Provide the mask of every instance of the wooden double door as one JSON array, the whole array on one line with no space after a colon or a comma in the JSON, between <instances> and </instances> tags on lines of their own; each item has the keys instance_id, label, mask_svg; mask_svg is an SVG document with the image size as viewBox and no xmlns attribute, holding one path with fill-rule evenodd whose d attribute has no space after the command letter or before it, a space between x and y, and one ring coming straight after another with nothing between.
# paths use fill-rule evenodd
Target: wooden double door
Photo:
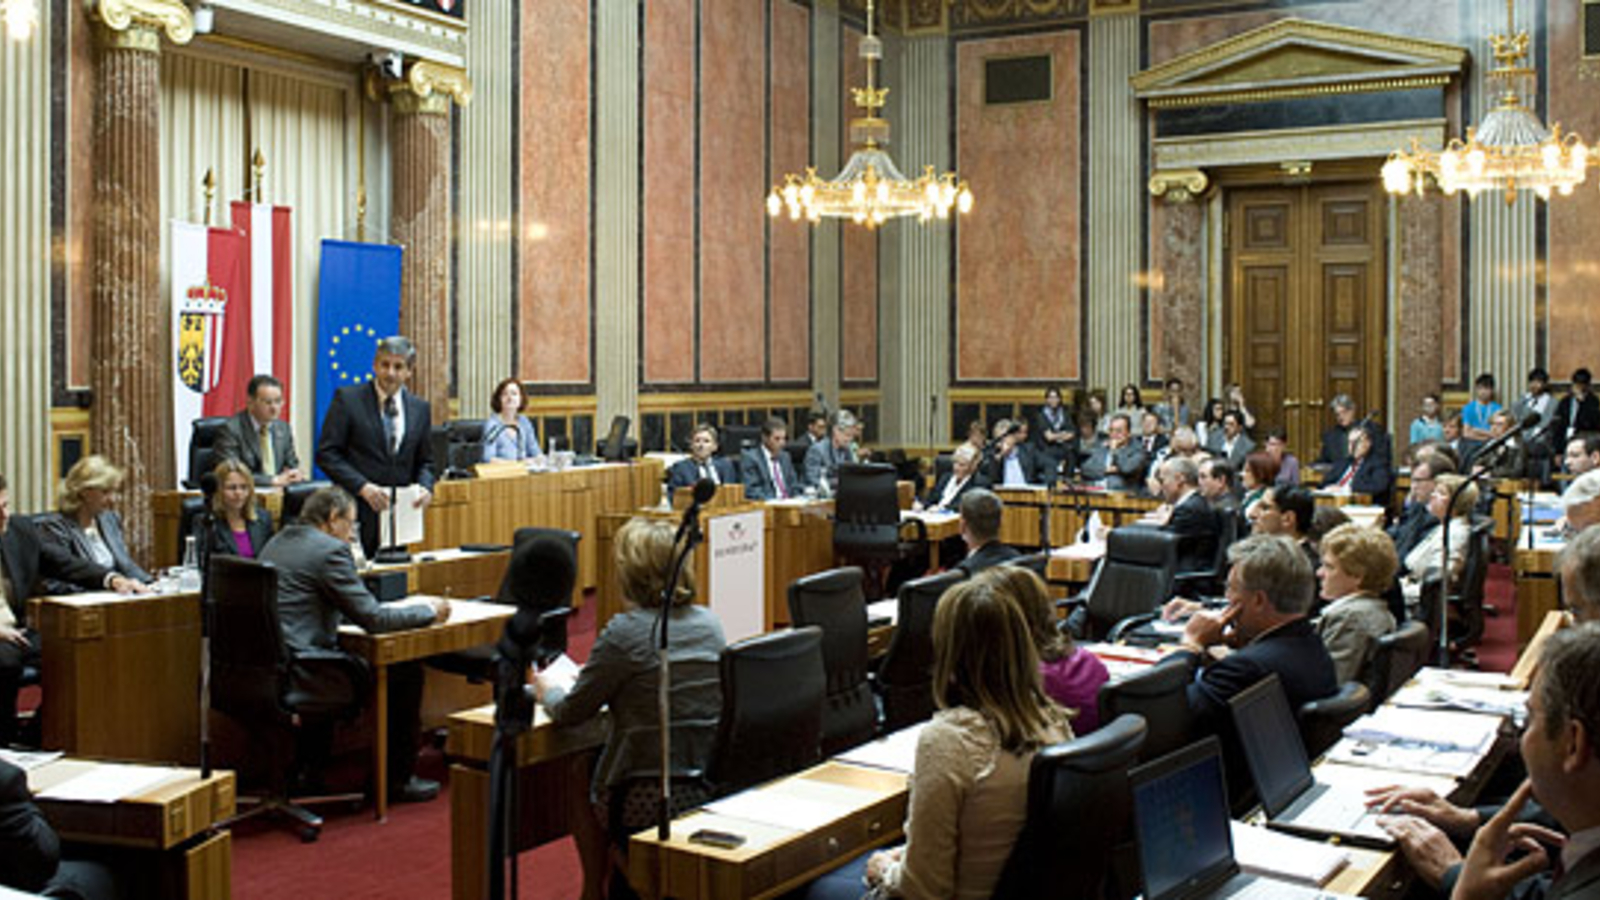
<instances>
[{"instance_id":1,"label":"wooden double door","mask_svg":"<svg viewBox=\"0 0 1600 900\"><path fill-rule=\"evenodd\" d=\"M1381 408L1385 392L1386 279L1385 274L1385 202L1376 180L1349 183L1235 189L1227 191L1224 245L1229 276L1225 310L1224 370L1227 382L1240 384L1257 422L1255 432L1259 444L1270 427L1286 429L1292 449L1306 461L1318 453L1321 432L1333 421L1328 405L1338 393L1351 396L1364 416Z\"/></svg>"}]
</instances>

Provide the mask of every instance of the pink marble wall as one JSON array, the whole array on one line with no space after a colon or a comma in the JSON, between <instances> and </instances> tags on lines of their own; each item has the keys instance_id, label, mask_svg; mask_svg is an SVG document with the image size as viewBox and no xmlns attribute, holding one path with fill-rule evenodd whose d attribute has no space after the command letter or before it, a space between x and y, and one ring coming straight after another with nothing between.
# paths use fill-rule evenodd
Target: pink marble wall
<instances>
[{"instance_id":1,"label":"pink marble wall","mask_svg":"<svg viewBox=\"0 0 1600 900\"><path fill-rule=\"evenodd\" d=\"M957 378L961 380L1074 380L1079 378L1080 320L1080 132L1080 32L1069 32L962 42L957 51L959 171L970 182L980 212L961 221L958 233L959 276L956 320ZM1047 103L986 107L982 98L984 61L986 57L1045 53L1053 57L1053 97Z\"/></svg>"},{"instance_id":2,"label":"pink marble wall","mask_svg":"<svg viewBox=\"0 0 1600 900\"><path fill-rule=\"evenodd\" d=\"M1592 343L1600 330L1600 263L1596 263L1592 245L1594 223L1600 220L1600 194L1595 187L1596 175L1591 171L1588 181L1570 196L1548 202L1548 260L1549 344L1548 367L1555 378L1565 381L1578 366L1594 367L1600 360ZM1595 102L1594 81L1580 79L1581 33L1579 4L1549 3L1547 9L1550 84L1547 122L1559 122L1565 131L1575 131L1592 146L1600 137L1600 109Z\"/></svg>"},{"instance_id":3,"label":"pink marble wall","mask_svg":"<svg viewBox=\"0 0 1600 900\"><path fill-rule=\"evenodd\" d=\"M701 0L701 80L700 151L702 160L700 237L701 271L700 361L702 382L753 382L765 379L765 360L753 333L765 315L764 254L764 196L767 190L765 148L760 136L766 101L759 89L765 58L765 5L744 0Z\"/></svg>"},{"instance_id":4,"label":"pink marble wall","mask_svg":"<svg viewBox=\"0 0 1600 900\"><path fill-rule=\"evenodd\" d=\"M785 173L802 172L809 163L810 110L809 10L789 0L771 0L770 108L771 112L769 185L777 183ZM767 349L771 381L807 381L810 376L810 306L809 253L811 226L803 222L790 222L785 216L768 221L769 271L769 328Z\"/></svg>"},{"instance_id":5,"label":"pink marble wall","mask_svg":"<svg viewBox=\"0 0 1600 900\"><path fill-rule=\"evenodd\" d=\"M545 0L538 14L522 16L521 169L521 243L519 247L520 377L533 382L584 383L591 381L590 222L590 5L588 0Z\"/></svg>"},{"instance_id":6,"label":"pink marble wall","mask_svg":"<svg viewBox=\"0 0 1600 900\"><path fill-rule=\"evenodd\" d=\"M878 379L878 232L844 220L839 226L841 230L841 375L846 382L870 382ZM862 33L846 28L840 50L844 76L842 84L841 166L851 151L848 132L849 119L859 113L849 93L849 87L865 85L865 65L858 55ZM890 102L895 102L892 92Z\"/></svg>"},{"instance_id":7,"label":"pink marble wall","mask_svg":"<svg viewBox=\"0 0 1600 900\"><path fill-rule=\"evenodd\" d=\"M694 192L688 183L694 171L695 58L694 31L696 0L652 0L646 5L644 67L644 185L642 210L644 232L642 349L646 382L688 382L694 379L695 310L694 259Z\"/></svg>"}]
</instances>

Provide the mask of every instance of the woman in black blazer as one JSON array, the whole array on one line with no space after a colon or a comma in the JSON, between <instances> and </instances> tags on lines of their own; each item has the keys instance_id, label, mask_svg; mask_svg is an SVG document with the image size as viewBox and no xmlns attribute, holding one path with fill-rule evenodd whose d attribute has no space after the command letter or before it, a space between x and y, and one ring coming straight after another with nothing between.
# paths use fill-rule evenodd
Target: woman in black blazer
<instances>
[{"instance_id":1,"label":"woman in black blazer","mask_svg":"<svg viewBox=\"0 0 1600 900\"><path fill-rule=\"evenodd\" d=\"M120 517L112 508L113 500L123 481L124 472L100 455L90 455L78 461L68 472L60 487L57 511L41 517L37 524L42 538L65 550L69 555L109 569L132 580L148 584L153 578L132 559L125 541ZM77 586L47 580L46 588L49 593L71 593L81 591Z\"/></svg>"},{"instance_id":2,"label":"woman in black blazer","mask_svg":"<svg viewBox=\"0 0 1600 900\"><path fill-rule=\"evenodd\" d=\"M204 518L197 517L194 526L197 550L204 545L213 554L258 558L261 551L274 532L270 514L257 504L252 474L239 460L225 458L215 469L217 488L211 502L212 520L208 531Z\"/></svg>"}]
</instances>

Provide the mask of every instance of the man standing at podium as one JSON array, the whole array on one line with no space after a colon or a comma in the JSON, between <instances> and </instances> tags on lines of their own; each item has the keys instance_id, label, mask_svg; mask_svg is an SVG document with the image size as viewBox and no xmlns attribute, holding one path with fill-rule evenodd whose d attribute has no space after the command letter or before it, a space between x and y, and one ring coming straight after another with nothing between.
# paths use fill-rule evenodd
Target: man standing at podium
<instances>
[{"instance_id":1,"label":"man standing at podium","mask_svg":"<svg viewBox=\"0 0 1600 900\"><path fill-rule=\"evenodd\" d=\"M344 386L336 392L326 413L316 453L316 464L338 485L359 500L359 531L363 549L370 559L379 547L379 515L389 509L391 488L418 484L424 489L416 504L420 507L430 502L434 480L430 450L431 412L429 403L404 389L414 369L416 350L410 339L395 335L378 341L374 359L374 378L368 383Z\"/></svg>"}]
</instances>

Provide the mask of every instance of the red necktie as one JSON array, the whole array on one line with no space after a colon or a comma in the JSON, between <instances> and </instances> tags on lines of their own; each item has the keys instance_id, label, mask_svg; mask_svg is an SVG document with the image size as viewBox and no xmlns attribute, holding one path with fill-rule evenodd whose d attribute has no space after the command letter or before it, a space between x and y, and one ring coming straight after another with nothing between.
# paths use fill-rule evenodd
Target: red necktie
<instances>
[{"instance_id":1,"label":"red necktie","mask_svg":"<svg viewBox=\"0 0 1600 900\"><path fill-rule=\"evenodd\" d=\"M1349 486L1357 469L1357 464L1353 462L1338 482L1337 487L1344 488Z\"/></svg>"},{"instance_id":2,"label":"red necktie","mask_svg":"<svg viewBox=\"0 0 1600 900\"><path fill-rule=\"evenodd\" d=\"M781 474L779 462L776 458L770 458L770 463L774 482L778 498L783 499L787 498L787 490Z\"/></svg>"}]
</instances>

